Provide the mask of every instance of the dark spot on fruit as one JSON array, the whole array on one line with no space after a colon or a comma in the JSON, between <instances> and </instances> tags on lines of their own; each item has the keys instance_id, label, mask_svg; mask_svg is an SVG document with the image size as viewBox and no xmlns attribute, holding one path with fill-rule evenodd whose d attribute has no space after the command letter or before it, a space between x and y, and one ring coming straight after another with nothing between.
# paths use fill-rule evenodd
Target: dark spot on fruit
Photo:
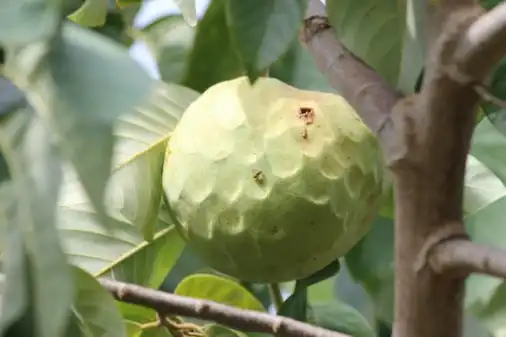
<instances>
[{"instance_id":1,"label":"dark spot on fruit","mask_svg":"<svg viewBox=\"0 0 506 337\"><path fill-rule=\"evenodd\" d=\"M275 227L272 227L271 230L271 234L274 235L278 234L279 233L279 229L276 225Z\"/></svg>"},{"instance_id":2,"label":"dark spot on fruit","mask_svg":"<svg viewBox=\"0 0 506 337\"><path fill-rule=\"evenodd\" d=\"M253 177L258 184L261 185L265 182L265 176L262 171L258 170L253 170Z\"/></svg>"},{"instance_id":3,"label":"dark spot on fruit","mask_svg":"<svg viewBox=\"0 0 506 337\"><path fill-rule=\"evenodd\" d=\"M306 107L302 107L299 109L298 116L299 118L304 121L305 124L308 125L313 124L315 116L314 110L312 108Z\"/></svg>"}]
</instances>

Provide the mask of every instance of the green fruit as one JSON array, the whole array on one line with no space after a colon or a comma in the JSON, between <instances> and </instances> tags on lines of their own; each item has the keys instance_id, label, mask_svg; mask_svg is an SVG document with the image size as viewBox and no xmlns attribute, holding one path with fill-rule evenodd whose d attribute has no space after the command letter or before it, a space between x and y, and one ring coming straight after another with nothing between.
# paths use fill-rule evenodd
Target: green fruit
<instances>
[{"instance_id":1,"label":"green fruit","mask_svg":"<svg viewBox=\"0 0 506 337\"><path fill-rule=\"evenodd\" d=\"M383 186L384 167L381 154L374 136L342 97L332 94L300 90L273 78L260 77L252 87L245 76L213 85L187 108L169 141L163 175L163 186L170 211L179 229L190 245L215 270L248 282L282 282L303 278L318 271L347 252L368 232L379 207Z\"/></svg>"}]
</instances>

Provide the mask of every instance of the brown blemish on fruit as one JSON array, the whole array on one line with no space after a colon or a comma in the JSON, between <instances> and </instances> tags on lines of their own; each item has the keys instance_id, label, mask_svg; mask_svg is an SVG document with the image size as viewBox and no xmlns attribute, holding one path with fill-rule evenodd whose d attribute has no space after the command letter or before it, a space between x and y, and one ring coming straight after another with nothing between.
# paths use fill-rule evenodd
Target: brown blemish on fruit
<instances>
[{"instance_id":1,"label":"brown blemish on fruit","mask_svg":"<svg viewBox=\"0 0 506 337\"><path fill-rule=\"evenodd\" d=\"M253 177L258 184L261 185L265 182L265 176L262 171L258 170L253 170Z\"/></svg>"},{"instance_id":2,"label":"brown blemish on fruit","mask_svg":"<svg viewBox=\"0 0 506 337\"><path fill-rule=\"evenodd\" d=\"M302 134L302 138L306 140L308 139L308 131L306 127L304 127Z\"/></svg>"},{"instance_id":3,"label":"brown blemish on fruit","mask_svg":"<svg viewBox=\"0 0 506 337\"><path fill-rule=\"evenodd\" d=\"M308 125L313 124L315 116L314 110L311 108L306 107L302 107L299 109L298 116L299 118L304 121L305 124Z\"/></svg>"}]
</instances>

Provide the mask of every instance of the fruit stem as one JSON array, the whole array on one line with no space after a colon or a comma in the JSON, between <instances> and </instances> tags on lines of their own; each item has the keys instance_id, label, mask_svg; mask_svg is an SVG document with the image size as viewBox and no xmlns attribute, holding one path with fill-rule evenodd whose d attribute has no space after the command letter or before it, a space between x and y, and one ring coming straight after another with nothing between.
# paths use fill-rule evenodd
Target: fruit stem
<instances>
[{"instance_id":1,"label":"fruit stem","mask_svg":"<svg viewBox=\"0 0 506 337\"><path fill-rule=\"evenodd\" d=\"M270 283L268 287L271 299L274 305L275 305L276 311L279 311L280 308L283 303L283 299L280 288L278 283Z\"/></svg>"}]
</instances>

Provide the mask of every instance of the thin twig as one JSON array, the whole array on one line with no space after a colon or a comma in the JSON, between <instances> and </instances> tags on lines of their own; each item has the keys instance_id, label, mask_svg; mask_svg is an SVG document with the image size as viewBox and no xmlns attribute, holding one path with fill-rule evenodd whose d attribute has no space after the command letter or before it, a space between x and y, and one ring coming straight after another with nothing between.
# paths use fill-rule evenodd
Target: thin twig
<instances>
[{"instance_id":1,"label":"thin twig","mask_svg":"<svg viewBox=\"0 0 506 337\"><path fill-rule=\"evenodd\" d=\"M268 333L283 337L349 337L348 335L328 330L281 316L276 316L261 312L236 308L211 301L196 299L172 294L135 285L107 279L99 279L100 284L111 293L119 301L151 308L161 314L168 315L179 315L213 321L242 331Z\"/></svg>"},{"instance_id":2,"label":"thin twig","mask_svg":"<svg viewBox=\"0 0 506 337\"><path fill-rule=\"evenodd\" d=\"M435 247L430 255L429 259L431 267L436 271L440 273L446 273L450 276L457 271L468 274L473 273L479 273L498 277L506 279L506 251L467 240L462 240L450 240L439 244Z\"/></svg>"},{"instance_id":3,"label":"thin twig","mask_svg":"<svg viewBox=\"0 0 506 337\"><path fill-rule=\"evenodd\" d=\"M476 91L480 96L483 100L496 106L503 109L506 109L506 101L501 100L500 98L496 97L491 93L488 90L485 86L481 85L475 85L474 87Z\"/></svg>"},{"instance_id":4,"label":"thin twig","mask_svg":"<svg viewBox=\"0 0 506 337\"><path fill-rule=\"evenodd\" d=\"M278 310L279 310L283 303L283 298L282 296L280 287L278 283L271 283L273 284L269 284L268 288L269 290L270 296L277 311Z\"/></svg>"},{"instance_id":5,"label":"thin twig","mask_svg":"<svg viewBox=\"0 0 506 337\"><path fill-rule=\"evenodd\" d=\"M305 17L305 23L299 38L311 53L320 72L325 75L330 85L340 93L358 113L364 122L380 139L386 137L386 132L389 114L393 106L401 95L397 92L374 70L348 50L342 43L328 22L325 7L320 0L309 0L308 7Z\"/></svg>"}]
</instances>

